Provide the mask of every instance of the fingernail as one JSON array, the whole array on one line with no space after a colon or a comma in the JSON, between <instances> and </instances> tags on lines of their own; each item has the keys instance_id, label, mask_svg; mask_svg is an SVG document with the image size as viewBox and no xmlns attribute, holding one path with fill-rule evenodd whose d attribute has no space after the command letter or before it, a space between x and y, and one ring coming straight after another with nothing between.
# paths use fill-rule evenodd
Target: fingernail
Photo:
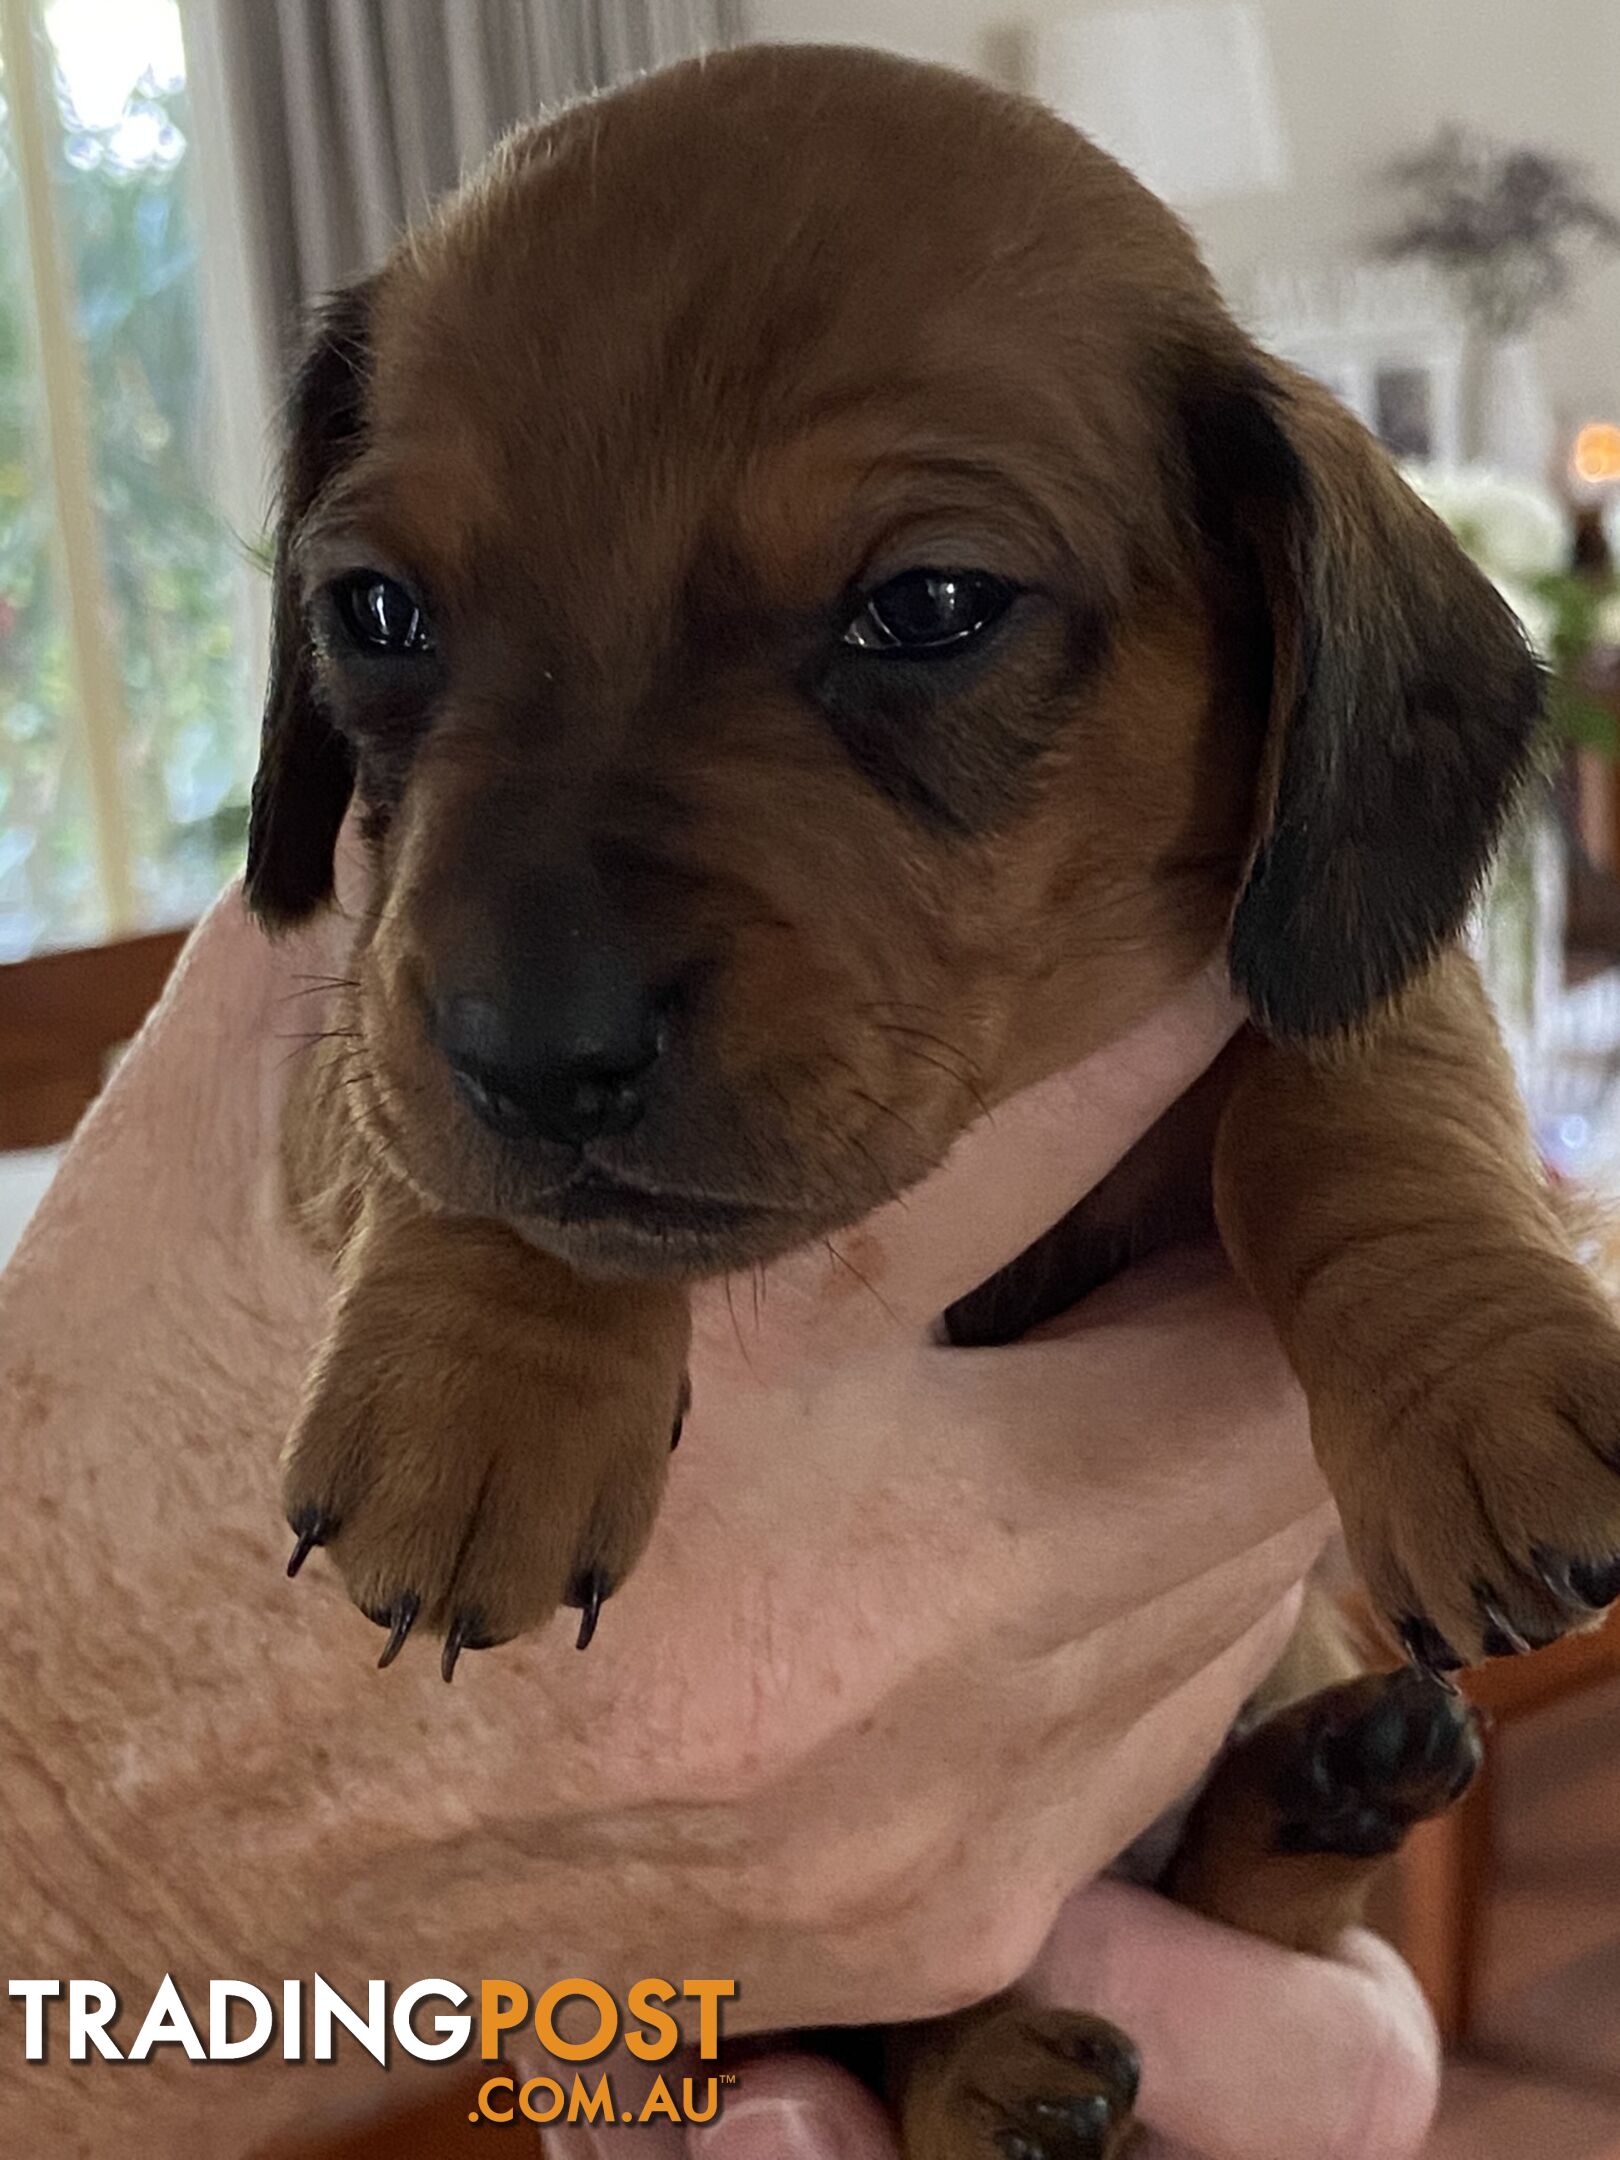
<instances>
[{"instance_id":1,"label":"fingernail","mask_svg":"<svg viewBox=\"0 0 1620 2160\"><path fill-rule=\"evenodd\" d=\"M691 2131L688 2146L695 2160L845 2160L850 2149L839 2125L819 2107L798 2100L772 2099L751 2102L744 2096L727 2101L717 2122Z\"/></svg>"}]
</instances>

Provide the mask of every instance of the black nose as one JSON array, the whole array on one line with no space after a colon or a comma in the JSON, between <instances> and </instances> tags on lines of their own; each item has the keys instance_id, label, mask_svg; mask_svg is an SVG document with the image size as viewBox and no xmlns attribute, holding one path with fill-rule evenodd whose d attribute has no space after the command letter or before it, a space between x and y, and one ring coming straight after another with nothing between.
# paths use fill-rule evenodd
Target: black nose
<instances>
[{"instance_id":1,"label":"black nose","mask_svg":"<svg viewBox=\"0 0 1620 2160\"><path fill-rule=\"evenodd\" d=\"M574 1145L629 1131L645 1113L645 1080L665 1049L665 1033L656 1004L640 986L618 982L611 993L536 1012L519 1002L452 990L435 1001L435 1037L466 1101L487 1126L507 1138L543 1138Z\"/></svg>"}]
</instances>

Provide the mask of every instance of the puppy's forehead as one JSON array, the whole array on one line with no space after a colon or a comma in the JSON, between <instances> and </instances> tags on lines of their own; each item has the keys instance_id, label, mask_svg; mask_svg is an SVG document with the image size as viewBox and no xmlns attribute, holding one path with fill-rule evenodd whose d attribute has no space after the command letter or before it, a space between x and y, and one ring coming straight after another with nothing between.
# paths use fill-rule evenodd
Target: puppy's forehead
<instances>
[{"instance_id":1,"label":"puppy's forehead","mask_svg":"<svg viewBox=\"0 0 1620 2160\"><path fill-rule=\"evenodd\" d=\"M508 143L486 176L394 260L383 282L375 327L374 430L397 516L432 535L446 572L529 531L635 550L640 579L679 575L696 533L726 500L742 535L769 536L774 551L831 520L872 467L914 462L994 478L1010 461L1039 486L1129 503L1158 421L1143 364L1208 297L1182 230L1135 182L1052 116L967 78L865 52L753 47L682 67L576 109Z\"/></svg>"}]
</instances>

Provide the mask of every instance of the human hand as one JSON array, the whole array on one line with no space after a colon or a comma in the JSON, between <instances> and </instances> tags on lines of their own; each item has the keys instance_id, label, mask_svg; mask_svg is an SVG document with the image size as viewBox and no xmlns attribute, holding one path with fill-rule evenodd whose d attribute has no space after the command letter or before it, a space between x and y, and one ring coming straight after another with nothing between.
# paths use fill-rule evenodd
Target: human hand
<instances>
[{"instance_id":1,"label":"human hand","mask_svg":"<svg viewBox=\"0 0 1620 2160\"><path fill-rule=\"evenodd\" d=\"M738 2025L754 2029L928 2014L992 1992L1029 1964L1062 1900L1190 1783L1288 1633L1291 1594L1327 1522L1296 1392L1266 1328L1215 1261L1185 1261L1104 1293L1039 1340L991 1353L938 1346L934 1315L1016 1252L1094 1183L1219 1050L1237 1014L1208 980L1109 1051L998 1109L930 1183L847 1238L771 1272L757 1317L747 1284L700 1301L693 1413L655 1545L580 1659L556 1631L473 1661L449 1692L425 1658L373 1673L374 1639L319 1561L288 1585L274 1469L327 1288L280 1218L275 1127L298 1032L321 1025L309 977L342 972L340 923L270 950L228 897L198 935L168 999L73 1150L5 1284L2 1466L13 1501L10 1564L1 1592L9 1665L0 1795L13 1889L0 1928L11 1971L94 1970L142 2005L160 1976L549 1977L584 1970L612 1985L670 1966L739 1978ZM265 2061L216 2079L153 2063L132 2087L116 2071L0 2068L7 2120L53 2152L116 2127L125 2151L166 2151L202 2122L221 2160L315 2104L307 2080ZM345 2093L343 2066L320 2073L321 2100Z\"/></svg>"},{"instance_id":2,"label":"human hand","mask_svg":"<svg viewBox=\"0 0 1620 2160\"><path fill-rule=\"evenodd\" d=\"M1296 1954L1223 1928L1121 1882L1104 1881L1068 1899L1030 1977L1030 1991L1040 1999L1107 2015L1133 2036L1145 2060L1139 2115L1150 2131L1132 2160L1418 2160L1439 2092L1439 2051L1432 2018L1412 1974L1387 1944L1364 1930L1347 1933L1332 1960ZM784 2049L748 2062L715 2124L683 2130L658 2123L625 2136L575 2126L547 2132L549 2160L901 2160L887 2115L864 2086L828 2061ZM635 2099L634 2065L616 2071L616 2088Z\"/></svg>"}]
</instances>

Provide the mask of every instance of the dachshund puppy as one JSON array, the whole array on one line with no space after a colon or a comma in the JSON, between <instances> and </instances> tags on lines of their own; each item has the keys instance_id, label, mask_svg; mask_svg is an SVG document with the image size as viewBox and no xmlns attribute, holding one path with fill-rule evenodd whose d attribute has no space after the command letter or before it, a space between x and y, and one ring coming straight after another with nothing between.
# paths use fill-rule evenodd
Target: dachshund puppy
<instances>
[{"instance_id":1,"label":"dachshund puppy","mask_svg":"<svg viewBox=\"0 0 1620 2160\"><path fill-rule=\"evenodd\" d=\"M1506 1061L1458 935L1533 749L1541 685L1512 615L1349 416L1238 332L1180 225L1124 171L1045 111L964 78L864 52L758 47L677 68L514 135L468 190L322 317L295 388L279 536L273 674L253 816L247 893L272 930L329 902L337 831L353 798L374 872L342 1035L305 1062L286 1136L292 1203L336 1266L337 1299L285 1461L296 1562L321 1545L396 1655L413 1628L443 1636L443 1665L577 1608L582 1643L648 1539L686 1394L687 1286L849 1225L932 1169L983 1107L1118 1036L1222 948L1253 1021L1211 1073L1070 1219L949 1318L959 1341L1011 1338L1155 1246L1214 1226L1276 1325L1309 1399L1315 1444L1371 1598L1413 1669L1369 1680L1308 1633L1198 1803L1168 1882L1196 1905L1288 1941L1321 1943L1354 1907L1372 1859L1467 1782L1478 1744L1438 1673L1592 1623L1620 1587L1620 1339L1541 1190ZM1126 2042L1086 2021L995 2004L896 2050L912 2160L1072 2160L1124 2150L1135 2076Z\"/></svg>"}]
</instances>

